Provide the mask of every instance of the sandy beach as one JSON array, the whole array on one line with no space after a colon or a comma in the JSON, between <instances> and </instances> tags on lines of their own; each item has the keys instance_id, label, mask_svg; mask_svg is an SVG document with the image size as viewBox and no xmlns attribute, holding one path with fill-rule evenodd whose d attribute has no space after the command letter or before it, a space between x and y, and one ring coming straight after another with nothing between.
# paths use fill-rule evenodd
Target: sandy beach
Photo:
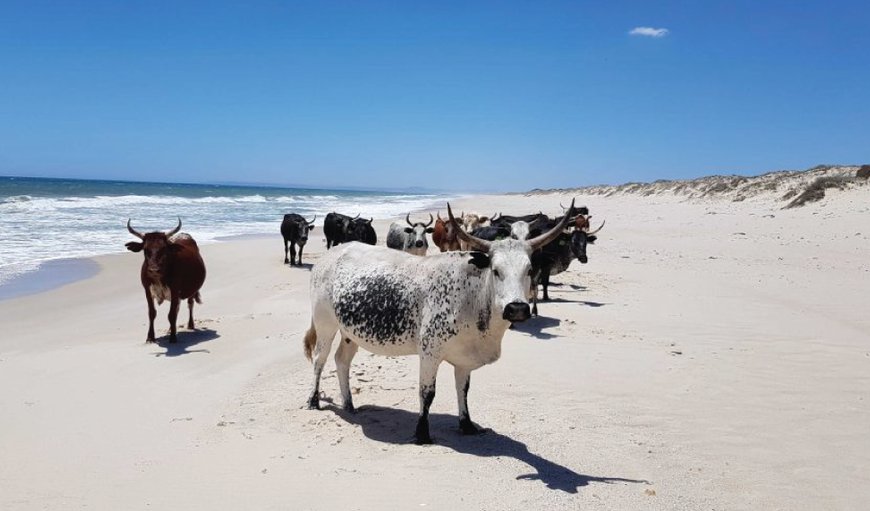
<instances>
[{"instance_id":1,"label":"sandy beach","mask_svg":"<svg viewBox=\"0 0 870 511\"><path fill-rule=\"evenodd\" d=\"M466 509L865 510L870 494L870 323L866 302L870 283L870 186L831 193L824 200L789 210L765 195L741 201L712 197L691 199L671 194L576 195L577 203L590 206L594 224L608 220L595 245L588 247L589 261L552 278L551 301L540 304L540 315L506 333L501 360L473 373L469 404L475 423L492 430L476 438L459 435L451 367L442 364L432 418L433 446L410 443L418 409L416 357L386 358L359 351L350 374L358 412L349 416L328 401L340 397L331 358L323 375L324 410L303 409L313 373L302 352L302 336L309 323L309 267L285 267L277 222L274 236L235 240L201 247L208 271L195 332L179 329L179 344L145 344L146 310L138 275L142 255L127 253L96 257L97 275L51 290L0 302L0 509ZM489 213L556 213L572 194L551 192L531 195L490 195L461 200L454 208ZM316 264L325 247L319 228L305 250L305 263ZM161 337L167 328L165 303L155 324ZM390 222L375 222L381 245ZM118 247L131 238L120 230Z\"/></svg>"}]
</instances>

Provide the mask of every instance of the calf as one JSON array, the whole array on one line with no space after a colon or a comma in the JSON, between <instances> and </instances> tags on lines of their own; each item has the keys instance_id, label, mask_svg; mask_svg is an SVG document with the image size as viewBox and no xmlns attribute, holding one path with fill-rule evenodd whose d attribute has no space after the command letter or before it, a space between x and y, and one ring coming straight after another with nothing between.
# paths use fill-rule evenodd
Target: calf
<instances>
[{"instance_id":1,"label":"calf","mask_svg":"<svg viewBox=\"0 0 870 511\"><path fill-rule=\"evenodd\" d=\"M142 234L133 229L128 218L127 230L142 241L126 243L127 249L133 252L144 251L144 259L140 273L140 280L145 292L146 301L148 308L149 326L146 342L155 342L154 327L154 320L156 316L155 298L159 306L166 299L170 299L170 307L168 317L170 325L170 343L176 343L176 322L180 300L186 299L189 307L188 329L194 329L193 302L202 303L199 291L205 279L206 270L195 240L187 233L179 233L181 222L179 218L177 227L165 233L159 231Z\"/></svg>"},{"instance_id":2,"label":"calf","mask_svg":"<svg viewBox=\"0 0 870 511\"><path fill-rule=\"evenodd\" d=\"M284 241L284 249L285 255L284 264L296 265L296 250L295 246L299 244L299 260L298 264L302 266L302 254L304 246L307 242L309 231L313 229L316 216L309 222L300 215L293 213L284 215L280 230ZM290 260L287 256L289 244Z\"/></svg>"}]
</instances>

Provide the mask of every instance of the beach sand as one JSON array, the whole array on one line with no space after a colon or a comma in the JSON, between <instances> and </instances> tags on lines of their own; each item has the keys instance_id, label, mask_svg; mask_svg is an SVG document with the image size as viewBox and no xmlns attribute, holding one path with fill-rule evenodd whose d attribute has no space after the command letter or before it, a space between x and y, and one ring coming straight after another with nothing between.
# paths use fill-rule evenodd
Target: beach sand
<instances>
[{"instance_id":1,"label":"beach sand","mask_svg":"<svg viewBox=\"0 0 870 511\"><path fill-rule=\"evenodd\" d=\"M53 290L0 302L0 509L619 509L782 509L786 510L865 509L870 496L870 318L870 194L868 188L832 193L823 201L787 211L773 201L686 200L672 195L576 197L593 211L593 225L608 220L595 245L588 247L589 261L553 278L552 302L540 304L540 315L506 334L500 360L473 373L469 404L473 420L492 431L473 438L458 434L452 367L442 364L431 424L435 446L410 444L418 408L416 357L386 358L359 351L351 372L358 414L348 416L327 402L340 397L331 359L324 373L325 410L303 409L313 374L302 352L302 336L309 323L308 269L285 266L277 222L274 235L202 246L209 273L196 312L197 332L179 331L179 344L145 344L146 310L138 275L142 255L127 253L94 258L99 274ZM567 194L481 196L455 203L456 210L557 213ZM305 263L315 263L325 248L319 228L306 248ZM157 332L165 334L168 305L158 309ZM388 221L376 225L382 244ZM118 247L130 239L119 231Z\"/></svg>"}]
</instances>

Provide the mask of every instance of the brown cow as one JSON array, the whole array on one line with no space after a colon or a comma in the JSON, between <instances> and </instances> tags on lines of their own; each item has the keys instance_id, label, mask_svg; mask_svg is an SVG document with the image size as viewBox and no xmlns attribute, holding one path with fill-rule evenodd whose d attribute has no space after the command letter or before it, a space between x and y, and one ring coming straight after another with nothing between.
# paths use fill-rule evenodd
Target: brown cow
<instances>
[{"instance_id":1,"label":"brown cow","mask_svg":"<svg viewBox=\"0 0 870 511\"><path fill-rule=\"evenodd\" d=\"M442 219L438 212L432 237L434 243L439 248L441 252L452 251L457 251L461 248L459 239L453 224ZM461 224L463 220L461 217L457 221Z\"/></svg>"},{"instance_id":2,"label":"brown cow","mask_svg":"<svg viewBox=\"0 0 870 511\"><path fill-rule=\"evenodd\" d=\"M152 299L156 298L159 306L166 299L171 300L168 318L170 323L170 343L177 343L176 330L176 322L180 300L186 299L189 307L189 319L187 327L194 330L193 309L193 302L202 303L199 291L205 279L206 269L195 240L187 233L179 233L181 222L179 217L177 228L165 233L159 231L142 234L132 228L128 219L127 227L130 233L143 241L126 243L127 249L133 252L144 251L144 259L141 269L141 282L145 292L149 318L149 327L146 342L155 342L154 325L156 309Z\"/></svg>"}]
</instances>

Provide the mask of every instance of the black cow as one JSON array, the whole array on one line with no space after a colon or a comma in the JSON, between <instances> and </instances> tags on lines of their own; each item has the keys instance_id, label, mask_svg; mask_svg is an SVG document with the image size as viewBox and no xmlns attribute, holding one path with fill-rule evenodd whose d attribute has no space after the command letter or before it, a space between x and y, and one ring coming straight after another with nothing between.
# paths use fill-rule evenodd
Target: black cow
<instances>
[{"instance_id":1,"label":"black cow","mask_svg":"<svg viewBox=\"0 0 870 511\"><path fill-rule=\"evenodd\" d=\"M302 252L308 238L309 231L313 229L316 216L309 222L300 215L292 213L290 214L285 214L280 228L282 236L284 240L285 264L296 265L296 244L299 244L299 260L298 264L302 266ZM290 259L287 258L288 244L290 252Z\"/></svg>"},{"instance_id":2,"label":"black cow","mask_svg":"<svg viewBox=\"0 0 870 511\"><path fill-rule=\"evenodd\" d=\"M327 214L324 220L323 230L327 241L327 250L331 247L348 241L348 233L351 229L352 222L360 217L359 213L356 217L352 217L334 212Z\"/></svg>"},{"instance_id":3,"label":"black cow","mask_svg":"<svg viewBox=\"0 0 870 511\"><path fill-rule=\"evenodd\" d=\"M368 219L360 218L356 218L351 223L346 234L346 242L357 241L371 245L376 245L377 241L377 236L372 224L373 218Z\"/></svg>"}]
</instances>

